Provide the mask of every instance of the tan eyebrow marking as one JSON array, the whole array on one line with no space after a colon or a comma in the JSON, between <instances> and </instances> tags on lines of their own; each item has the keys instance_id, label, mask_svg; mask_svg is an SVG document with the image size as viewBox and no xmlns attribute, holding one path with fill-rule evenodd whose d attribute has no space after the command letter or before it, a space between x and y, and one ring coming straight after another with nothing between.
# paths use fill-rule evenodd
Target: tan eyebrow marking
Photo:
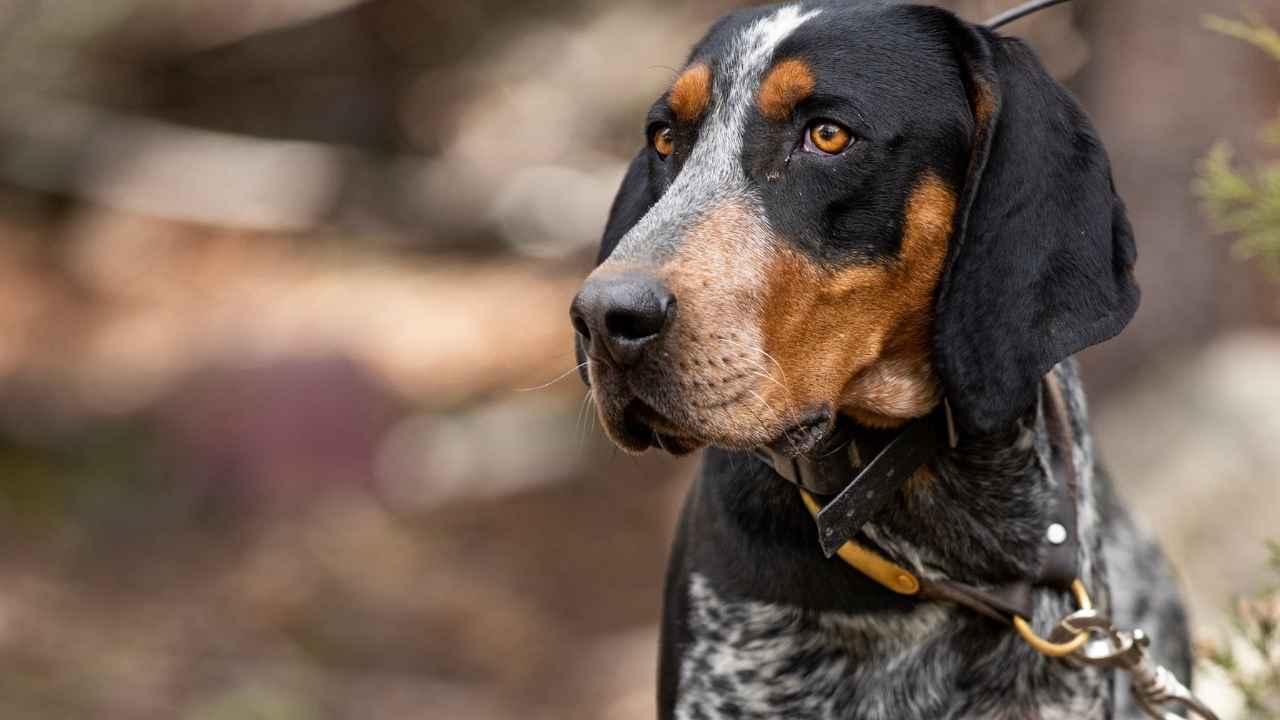
<instances>
[{"instance_id":1,"label":"tan eyebrow marking","mask_svg":"<svg viewBox=\"0 0 1280 720\"><path fill-rule=\"evenodd\" d=\"M705 112L710 103L711 89L711 69L706 63L697 63L684 71L672 86L669 96L669 106L677 118L685 122L697 121Z\"/></svg>"},{"instance_id":2,"label":"tan eyebrow marking","mask_svg":"<svg viewBox=\"0 0 1280 720\"><path fill-rule=\"evenodd\" d=\"M797 104L812 94L816 82L812 68L803 60L792 58L777 63L762 83L757 102L759 109L766 118L776 121L789 119Z\"/></svg>"}]
</instances>

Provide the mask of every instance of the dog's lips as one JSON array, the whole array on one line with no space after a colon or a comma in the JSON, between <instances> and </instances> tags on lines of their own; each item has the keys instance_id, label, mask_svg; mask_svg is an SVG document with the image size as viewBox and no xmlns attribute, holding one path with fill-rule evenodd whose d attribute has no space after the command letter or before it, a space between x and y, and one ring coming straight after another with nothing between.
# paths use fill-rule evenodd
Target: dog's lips
<instances>
[{"instance_id":1,"label":"dog's lips","mask_svg":"<svg viewBox=\"0 0 1280 720\"><path fill-rule=\"evenodd\" d=\"M637 452L655 446L675 455L684 455L711 444L747 450L750 445L700 437L668 417L640 398L633 398L627 401L613 430L621 446ZM835 424L835 413L828 407L820 407L801 415L797 421L778 434L767 446L780 454L792 457L811 454L820 448L830 436Z\"/></svg>"},{"instance_id":2,"label":"dog's lips","mask_svg":"<svg viewBox=\"0 0 1280 720\"><path fill-rule=\"evenodd\" d=\"M621 432L642 449L655 445L674 455L684 455L702 447L705 443L691 436L669 419L639 398L634 398L626 404L622 414Z\"/></svg>"},{"instance_id":3,"label":"dog's lips","mask_svg":"<svg viewBox=\"0 0 1280 720\"><path fill-rule=\"evenodd\" d=\"M610 434L623 449L638 453L655 446L673 455L684 455L709 445L740 450L761 446L760 440L751 441L746 438L707 436L673 419L642 398L632 396L618 404L609 403L615 409L607 414ZM763 445L780 454L793 457L811 454L820 449L830 436L835 425L835 412L828 406L820 406L799 415L797 420Z\"/></svg>"},{"instance_id":4,"label":"dog's lips","mask_svg":"<svg viewBox=\"0 0 1280 720\"><path fill-rule=\"evenodd\" d=\"M831 433L835 424L835 413L829 408L824 407L804 413L796 423L784 430L773 440L767 444L770 449L780 454L793 457L810 454L820 447Z\"/></svg>"}]
</instances>

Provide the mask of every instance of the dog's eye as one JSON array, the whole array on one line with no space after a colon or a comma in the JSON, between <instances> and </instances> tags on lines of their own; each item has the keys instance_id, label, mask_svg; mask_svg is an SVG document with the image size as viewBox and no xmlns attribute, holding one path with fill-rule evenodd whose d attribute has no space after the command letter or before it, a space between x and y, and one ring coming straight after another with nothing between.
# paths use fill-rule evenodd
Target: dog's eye
<instances>
[{"instance_id":1,"label":"dog's eye","mask_svg":"<svg viewBox=\"0 0 1280 720\"><path fill-rule=\"evenodd\" d=\"M853 139L852 133L846 128L833 122L823 120L811 124L806 135L806 148L811 150L831 155L839 154L849 146Z\"/></svg>"},{"instance_id":2,"label":"dog's eye","mask_svg":"<svg viewBox=\"0 0 1280 720\"><path fill-rule=\"evenodd\" d=\"M654 127L651 131L650 138L655 151L664 159L670 156L674 150L674 134L671 127L665 124L661 124Z\"/></svg>"}]
</instances>

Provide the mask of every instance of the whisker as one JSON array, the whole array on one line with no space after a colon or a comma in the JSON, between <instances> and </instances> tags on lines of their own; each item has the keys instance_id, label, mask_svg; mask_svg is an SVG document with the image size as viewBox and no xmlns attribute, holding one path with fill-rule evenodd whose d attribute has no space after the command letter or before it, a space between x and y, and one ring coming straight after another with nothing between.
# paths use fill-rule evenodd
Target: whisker
<instances>
[{"instance_id":1,"label":"whisker","mask_svg":"<svg viewBox=\"0 0 1280 720\"><path fill-rule=\"evenodd\" d=\"M752 374L763 378L772 382L784 391L789 399L790 397L790 391L788 387L780 381L761 369L750 369L747 371Z\"/></svg>"},{"instance_id":2,"label":"whisker","mask_svg":"<svg viewBox=\"0 0 1280 720\"><path fill-rule=\"evenodd\" d=\"M653 436L659 447L661 449L665 452L670 452L665 446L665 444L663 443L661 434L654 432Z\"/></svg>"},{"instance_id":3,"label":"whisker","mask_svg":"<svg viewBox=\"0 0 1280 720\"><path fill-rule=\"evenodd\" d=\"M783 421L782 416L773 408L759 395L753 391L748 390L761 404L771 415L775 423L783 427L783 434L794 453L800 455L799 449L795 442L794 438L786 431L786 427L789 423Z\"/></svg>"},{"instance_id":4,"label":"whisker","mask_svg":"<svg viewBox=\"0 0 1280 720\"><path fill-rule=\"evenodd\" d=\"M774 422L779 425L783 425L781 418L777 412L755 391L748 389L748 393L755 397L762 407L769 412ZM784 430L783 434L786 438L794 451L799 454L798 448L795 444L794 439ZM763 430L767 433L768 428L758 415L749 405L748 408L755 415Z\"/></svg>"},{"instance_id":5,"label":"whisker","mask_svg":"<svg viewBox=\"0 0 1280 720\"><path fill-rule=\"evenodd\" d=\"M773 356L762 348L758 349L762 355L763 355L777 367L782 378L785 382L786 376L782 364Z\"/></svg>"},{"instance_id":6,"label":"whisker","mask_svg":"<svg viewBox=\"0 0 1280 720\"><path fill-rule=\"evenodd\" d=\"M721 342L762 353L779 371L781 379L774 377L764 365L754 358L746 358L750 364L748 371L777 385L784 392L784 402L790 407L792 400L792 393L786 381L785 371L780 363L773 356L762 349L752 347L740 342L727 339L723 339Z\"/></svg>"},{"instance_id":7,"label":"whisker","mask_svg":"<svg viewBox=\"0 0 1280 720\"><path fill-rule=\"evenodd\" d=\"M819 457L824 458L830 457L846 450L852 443L852 437L828 452Z\"/></svg>"},{"instance_id":8,"label":"whisker","mask_svg":"<svg viewBox=\"0 0 1280 720\"><path fill-rule=\"evenodd\" d=\"M597 429L599 421L599 416L598 412L594 406L594 390L593 388L588 391L590 397L593 402L589 412L588 420L589 426L588 433L595 431Z\"/></svg>"},{"instance_id":9,"label":"whisker","mask_svg":"<svg viewBox=\"0 0 1280 720\"><path fill-rule=\"evenodd\" d=\"M588 364L589 361L585 361L566 371L550 381L540 385L531 387L515 389L515 392L531 392L547 388L572 374Z\"/></svg>"},{"instance_id":10,"label":"whisker","mask_svg":"<svg viewBox=\"0 0 1280 720\"><path fill-rule=\"evenodd\" d=\"M647 68L649 70L665 70L669 72L673 80L679 76L679 71L675 68L664 65L652 65Z\"/></svg>"},{"instance_id":11,"label":"whisker","mask_svg":"<svg viewBox=\"0 0 1280 720\"><path fill-rule=\"evenodd\" d=\"M583 452L585 445L585 422L586 414L589 410L589 404L593 397L593 388L588 388L585 393L583 399L580 404L575 425L578 437L578 446L579 452Z\"/></svg>"},{"instance_id":12,"label":"whisker","mask_svg":"<svg viewBox=\"0 0 1280 720\"><path fill-rule=\"evenodd\" d=\"M777 367L782 378L785 382L786 377L785 372L780 362L773 356L762 348L746 344L739 341L732 340L725 338L721 338L719 342L727 343L750 351L760 353Z\"/></svg>"}]
</instances>

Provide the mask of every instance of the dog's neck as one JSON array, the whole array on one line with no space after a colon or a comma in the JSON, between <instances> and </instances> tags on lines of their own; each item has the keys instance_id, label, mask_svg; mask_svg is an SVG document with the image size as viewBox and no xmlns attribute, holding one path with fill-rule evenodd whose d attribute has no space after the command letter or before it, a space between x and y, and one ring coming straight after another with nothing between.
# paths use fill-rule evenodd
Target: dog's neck
<instances>
[{"instance_id":1,"label":"dog's neck","mask_svg":"<svg viewBox=\"0 0 1280 720\"><path fill-rule=\"evenodd\" d=\"M1049 442L1040 408L1033 408L1013 427L983 438L964 438L957 448L945 451L919 472L863 529L864 541L895 561L925 577L953 579L977 585L997 585L1034 576L1039 565L1046 518L1054 499L1056 479L1048 471ZM723 519L715 531L730 547L748 547L755 551L721 573L733 594L816 609L865 610L909 605L879 587L871 587L848 566L822 558L812 521L800 502L796 488L753 457L712 451L697 502L710 504ZM1082 398L1074 364L1065 363L1055 370L1066 394L1080 474L1080 503L1091 505L1092 460ZM1090 508L1082 506L1080 532L1086 556L1093 544ZM709 557L695 565L714 569L718 561ZM1082 571L1091 572L1086 559L1082 559Z\"/></svg>"},{"instance_id":2,"label":"dog's neck","mask_svg":"<svg viewBox=\"0 0 1280 720\"><path fill-rule=\"evenodd\" d=\"M694 711L727 696L742 701L761 716L816 717L1109 717L1105 690L1110 680L1100 671L1047 662L1019 639L1011 627L956 604L898 595L837 559L823 557L815 524L794 486L752 454L711 451L684 514L668 586L661 698L675 704L677 680L682 688L675 718L703 717ZM862 541L921 576L989 587L1034 577L1056 480L1049 470L1050 440L1040 409L1035 407L1007 431L983 438L967 438L929 463L929 475L907 484L864 528ZM1093 503L1093 466L1082 397L1073 364L1055 368L1069 407L1079 502L1080 578L1100 605L1111 606L1101 562L1101 539ZM1044 588L1032 593L1032 626L1048 627L1075 608L1066 593ZM957 684L1008 690L975 699L953 693ZM910 710L898 707L910 697Z\"/></svg>"}]
</instances>

